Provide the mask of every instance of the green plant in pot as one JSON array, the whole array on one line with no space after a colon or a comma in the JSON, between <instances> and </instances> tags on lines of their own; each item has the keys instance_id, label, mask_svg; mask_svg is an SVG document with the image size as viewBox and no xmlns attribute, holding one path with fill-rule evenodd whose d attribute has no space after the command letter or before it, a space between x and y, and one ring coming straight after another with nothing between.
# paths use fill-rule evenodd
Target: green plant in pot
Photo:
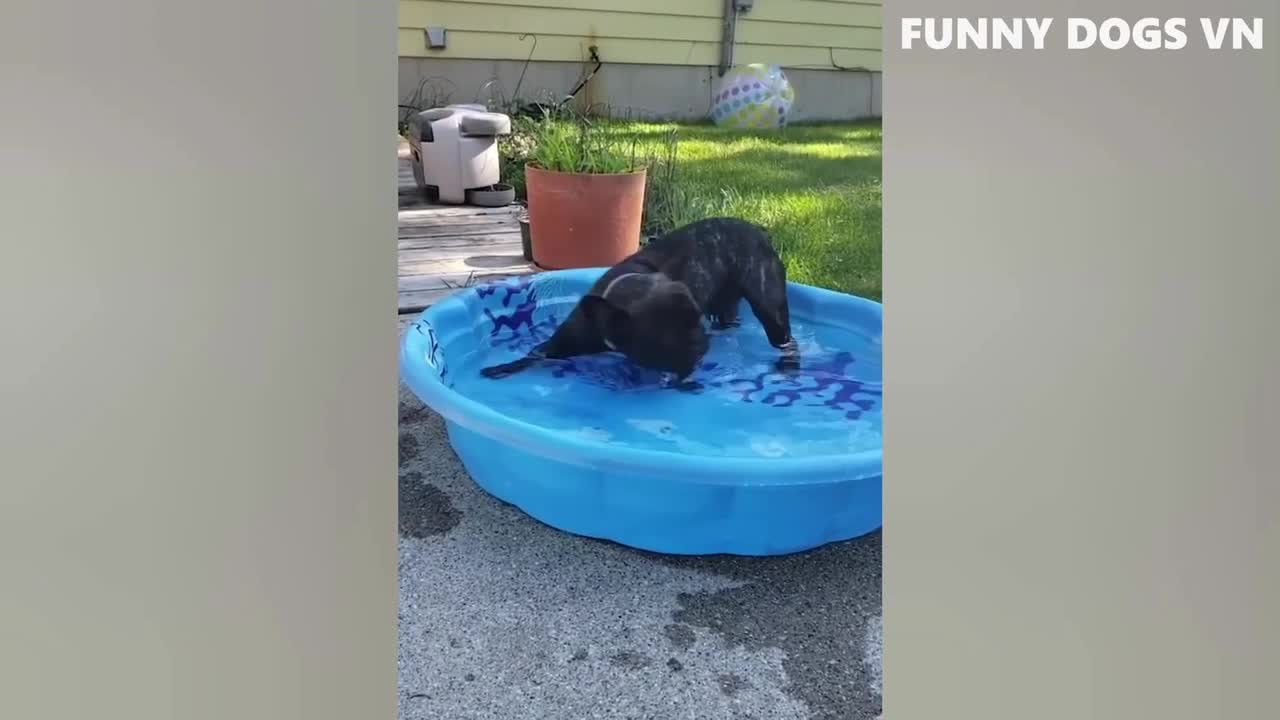
<instances>
[{"instance_id":1,"label":"green plant in pot","mask_svg":"<svg viewBox=\"0 0 1280 720\"><path fill-rule=\"evenodd\" d=\"M511 134L499 136L497 141L500 160L500 177L515 190L517 200L522 201L526 199L525 168L535 144L538 128L538 122L536 118L525 115L517 115L512 118Z\"/></svg>"},{"instance_id":2,"label":"green plant in pot","mask_svg":"<svg viewBox=\"0 0 1280 720\"><path fill-rule=\"evenodd\" d=\"M548 270L612 265L638 250L644 209L646 170L645 163L637 158L635 140L629 144L609 134L585 119L565 120L547 115L538 121L525 169L524 183L527 196L532 253L535 264Z\"/></svg>"}]
</instances>

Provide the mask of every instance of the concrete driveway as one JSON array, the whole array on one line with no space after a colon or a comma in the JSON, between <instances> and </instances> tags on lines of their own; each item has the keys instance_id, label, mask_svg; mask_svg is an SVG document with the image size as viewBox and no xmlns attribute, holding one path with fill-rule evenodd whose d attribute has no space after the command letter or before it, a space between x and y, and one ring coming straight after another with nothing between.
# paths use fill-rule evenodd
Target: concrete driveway
<instances>
[{"instance_id":1,"label":"concrete driveway","mask_svg":"<svg viewBox=\"0 0 1280 720\"><path fill-rule=\"evenodd\" d=\"M408 720L524 720L649 719L868 720L880 717L881 551L880 533L796 556L769 559L666 557L557 532L483 493L471 482L449 446L441 420L402 385L400 404L399 683L401 719Z\"/></svg>"}]
</instances>

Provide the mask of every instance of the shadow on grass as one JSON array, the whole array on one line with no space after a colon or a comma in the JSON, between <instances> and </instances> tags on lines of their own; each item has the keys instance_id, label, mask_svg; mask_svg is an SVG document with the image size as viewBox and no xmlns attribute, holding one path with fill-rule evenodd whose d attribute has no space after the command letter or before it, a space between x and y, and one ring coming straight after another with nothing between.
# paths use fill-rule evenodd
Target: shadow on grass
<instances>
[{"instance_id":1,"label":"shadow on grass","mask_svg":"<svg viewBox=\"0 0 1280 720\"><path fill-rule=\"evenodd\" d=\"M849 293L879 301L882 295L882 201L879 180L879 158L817 158L784 167L766 151L751 150L742 154L753 162L727 164L712 157L698 162L708 164L705 174L696 166L689 168L685 176L694 193L708 202L698 208L702 213L738 217L766 227L786 265L790 280Z\"/></svg>"},{"instance_id":2,"label":"shadow on grass","mask_svg":"<svg viewBox=\"0 0 1280 720\"><path fill-rule=\"evenodd\" d=\"M744 191L755 189L774 192L813 190L861 184L880 177L882 170L882 159L879 154L860 156L829 156L799 153L783 146L755 146L732 149L725 154L682 158L679 171L692 182L702 186L709 183Z\"/></svg>"},{"instance_id":3,"label":"shadow on grass","mask_svg":"<svg viewBox=\"0 0 1280 720\"><path fill-rule=\"evenodd\" d=\"M867 120L841 123L805 123L793 124L781 130L743 130L717 126L709 122L687 123L677 122L634 123L611 121L606 126L611 133L641 140L660 139L674 128L678 128L681 140L700 141L731 142L743 139L753 139L779 143L880 142L882 132L880 120Z\"/></svg>"},{"instance_id":4,"label":"shadow on grass","mask_svg":"<svg viewBox=\"0 0 1280 720\"><path fill-rule=\"evenodd\" d=\"M815 194L803 203L795 203L776 213L754 212L749 206L737 211L744 216L756 215L757 221L766 225L787 268L789 280L852 294L878 301L882 298L882 206L878 187L869 185L838 193Z\"/></svg>"}]
</instances>

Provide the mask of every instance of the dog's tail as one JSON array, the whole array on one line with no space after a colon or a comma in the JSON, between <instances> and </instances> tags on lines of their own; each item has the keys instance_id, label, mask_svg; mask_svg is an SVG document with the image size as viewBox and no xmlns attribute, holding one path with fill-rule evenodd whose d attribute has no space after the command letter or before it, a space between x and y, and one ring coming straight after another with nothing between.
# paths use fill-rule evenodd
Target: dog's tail
<instances>
[{"instance_id":1,"label":"dog's tail","mask_svg":"<svg viewBox=\"0 0 1280 720\"><path fill-rule=\"evenodd\" d=\"M500 378L515 374L527 368L535 363L539 358L529 356L516 361L484 368L480 371L482 376L489 378Z\"/></svg>"}]
</instances>

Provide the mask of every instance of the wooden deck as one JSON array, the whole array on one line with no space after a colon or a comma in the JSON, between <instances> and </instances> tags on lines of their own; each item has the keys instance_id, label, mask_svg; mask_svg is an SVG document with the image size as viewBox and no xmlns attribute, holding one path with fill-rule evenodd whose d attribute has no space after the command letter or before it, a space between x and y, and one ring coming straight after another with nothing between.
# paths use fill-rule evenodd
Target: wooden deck
<instances>
[{"instance_id":1,"label":"wooden deck","mask_svg":"<svg viewBox=\"0 0 1280 720\"><path fill-rule=\"evenodd\" d=\"M536 269L523 259L516 206L501 208L432 205L427 203L418 192L407 155L407 146L400 147L398 249L399 314L417 313L468 283L531 273Z\"/></svg>"}]
</instances>

